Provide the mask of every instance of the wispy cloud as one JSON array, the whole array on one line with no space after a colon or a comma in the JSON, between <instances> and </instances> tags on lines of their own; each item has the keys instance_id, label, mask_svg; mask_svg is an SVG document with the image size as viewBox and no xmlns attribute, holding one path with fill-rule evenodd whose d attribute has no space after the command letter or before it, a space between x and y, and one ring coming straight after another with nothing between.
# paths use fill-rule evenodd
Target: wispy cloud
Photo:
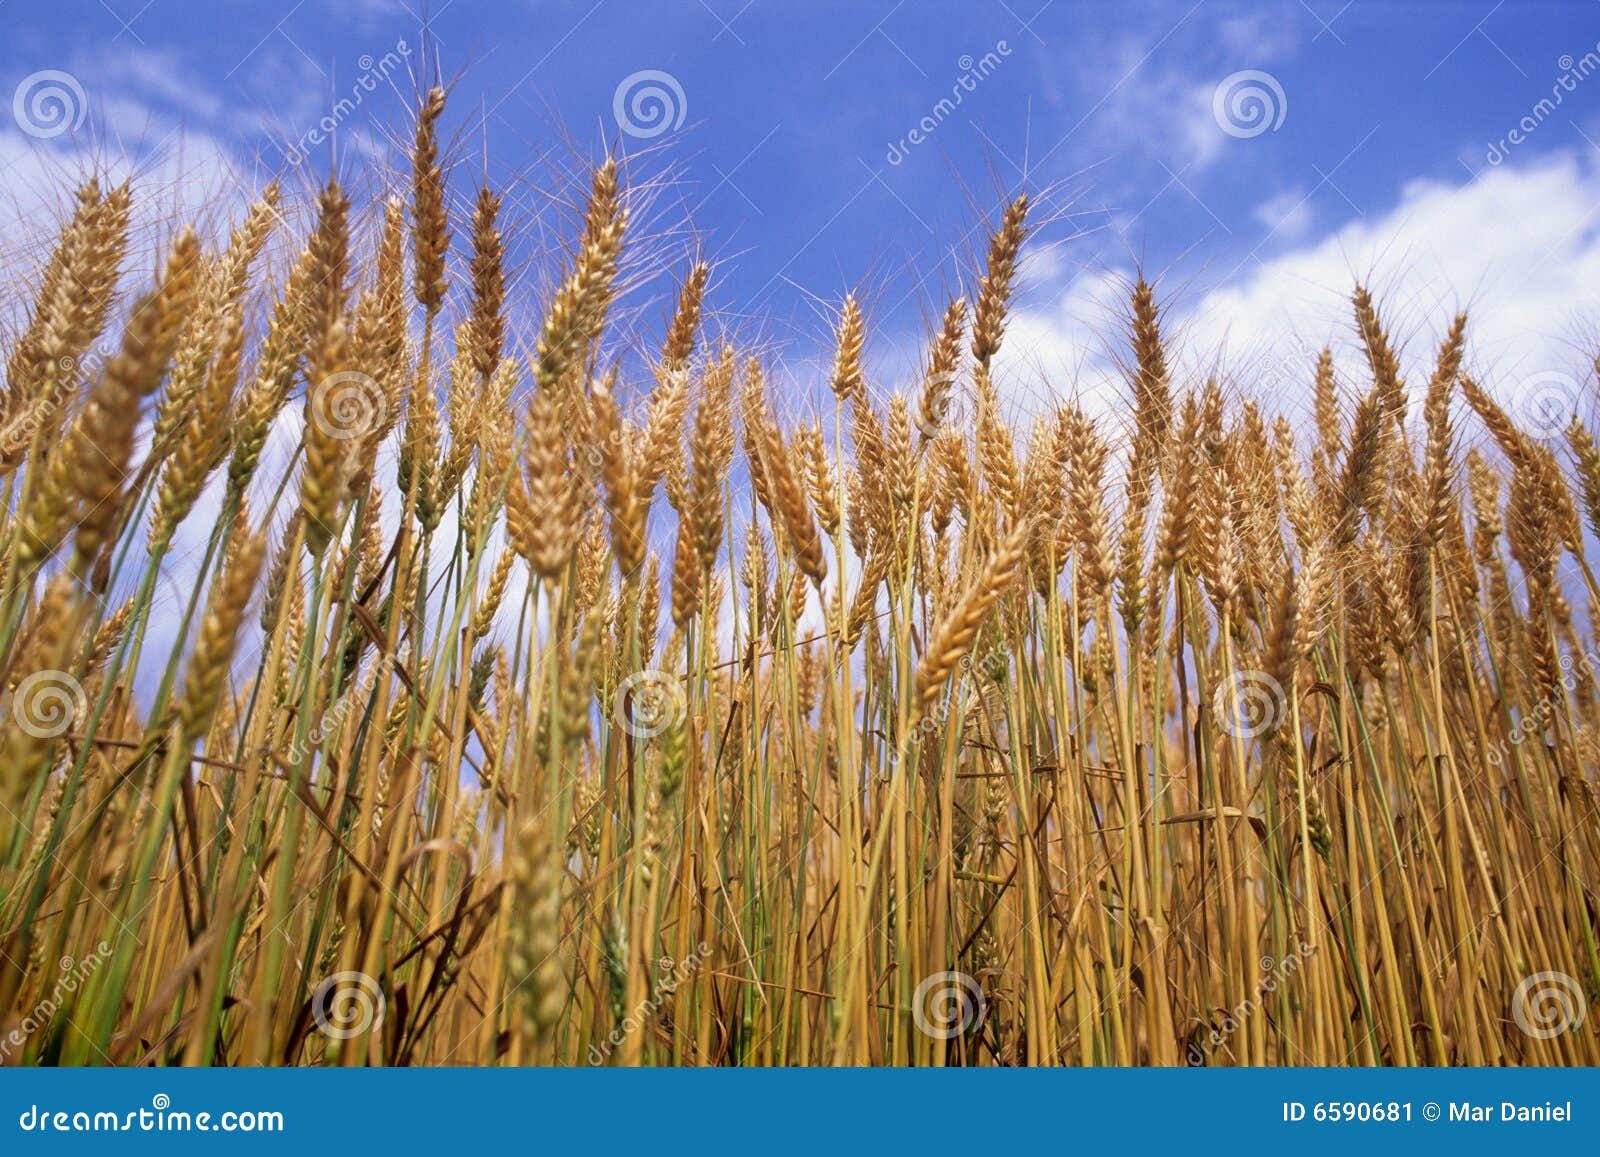
<instances>
[{"instance_id":1,"label":"wispy cloud","mask_svg":"<svg viewBox=\"0 0 1600 1157\"><path fill-rule=\"evenodd\" d=\"M1053 90L1054 99L1066 107L1090 110L1076 136L1073 152L1089 161L1112 155L1124 162L1132 155L1174 170L1204 171L1218 162L1237 141L1220 127L1213 112L1213 98L1220 81L1241 69L1264 69L1293 55L1298 43L1297 24L1283 15L1252 15L1227 18L1214 26L1183 22L1183 7L1162 9L1162 17L1110 38L1098 38L1073 50L1073 85Z\"/></svg>"},{"instance_id":2,"label":"wispy cloud","mask_svg":"<svg viewBox=\"0 0 1600 1157\"><path fill-rule=\"evenodd\" d=\"M1221 367L1245 393L1278 390L1278 406L1306 391L1284 389L1292 375L1308 377L1316 350L1331 344L1355 378L1360 374L1360 357L1349 312L1349 294L1357 279L1372 286L1403 349L1405 368L1413 378L1426 377L1439 335L1457 308L1470 311L1468 366L1513 406L1553 373L1571 381L1586 381L1594 353L1585 321L1600 310L1600 160L1571 150L1522 165L1508 165L1467 181L1414 180L1405 184L1391 210L1355 220L1312 239L1313 218L1297 218L1288 193L1262 203L1257 215L1301 232L1302 243L1234 270L1208 268L1214 287L1190 302L1177 300L1170 329L1177 339L1180 382ZM1020 311L1007 339L1003 367L1019 404L1026 408L1077 391L1110 408L1122 390L1103 338L1132 270L1123 267L1077 276Z\"/></svg>"}]
</instances>

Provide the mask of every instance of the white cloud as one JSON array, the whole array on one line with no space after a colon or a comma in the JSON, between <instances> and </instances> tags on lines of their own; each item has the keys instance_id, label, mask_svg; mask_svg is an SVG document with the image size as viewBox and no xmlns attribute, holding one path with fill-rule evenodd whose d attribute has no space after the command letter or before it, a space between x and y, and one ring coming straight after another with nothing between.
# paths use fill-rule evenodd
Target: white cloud
<instances>
[{"instance_id":1,"label":"white cloud","mask_svg":"<svg viewBox=\"0 0 1600 1157\"><path fill-rule=\"evenodd\" d=\"M1092 163L1111 155L1158 162L1170 173L1201 173L1213 166L1241 143L1220 125L1212 105L1221 82L1275 67L1296 51L1298 16L1242 15L1211 22L1207 18L1175 20L1165 12L1133 33L1091 40L1071 52L1072 85L1058 86L1051 78L1055 63L1044 70L1043 94L1067 108L1075 120L1070 151ZM1268 91L1268 119L1275 119L1294 94ZM1234 114L1249 128L1261 109L1250 103Z\"/></svg>"},{"instance_id":2,"label":"white cloud","mask_svg":"<svg viewBox=\"0 0 1600 1157\"><path fill-rule=\"evenodd\" d=\"M1289 54L1297 47L1299 30L1304 27L1300 12L1291 8L1286 11L1276 10L1245 13L1220 19L1216 28L1216 37L1225 48L1230 58L1251 61L1257 65Z\"/></svg>"},{"instance_id":3,"label":"white cloud","mask_svg":"<svg viewBox=\"0 0 1600 1157\"><path fill-rule=\"evenodd\" d=\"M1470 365L1509 395L1531 376L1559 369L1581 375L1590 353L1573 345L1600 300L1600 170L1588 157L1566 152L1539 164L1493 170L1464 185L1428 180L1406 184L1397 207L1385 215L1352 222L1316 243L1276 258L1206 297L1194 314L1195 340L1249 348L1281 348L1297 332L1314 343L1351 337L1347 298L1354 280L1369 282L1380 296L1389 326L1401 337L1413 337L1406 350L1413 375L1425 373L1437 335L1457 308L1469 309Z\"/></svg>"},{"instance_id":4,"label":"white cloud","mask_svg":"<svg viewBox=\"0 0 1600 1157\"><path fill-rule=\"evenodd\" d=\"M71 82L53 80L52 105L41 106L39 122L17 116L8 101L0 118L0 251L24 269L44 261L77 185L93 173L105 188L131 178L134 189L134 211L125 270L150 269L178 225L195 222L206 234L223 236L266 178L241 163L232 144L237 126L225 116L225 103L187 71L175 53L132 47L75 56L63 72ZM39 75L0 74L0 94L35 91ZM13 311L25 304L19 297L10 304Z\"/></svg>"},{"instance_id":5,"label":"white cloud","mask_svg":"<svg viewBox=\"0 0 1600 1157\"><path fill-rule=\"evenodd\" d=\"M414 12L401 0L333 0L325 6L332 18L353 24L363 31L369 31L376 27L389 27L397 20L416 19Z\"/></svg>"},{"instance_id":6,"label":"white cloud","mask_svg":"<svg viewBox=\"0 0 1600 1157\"><path fill-rule=\"evenodd\" d=\"M1290 388L1286 367L1303 367L1306 382L1315 351L1330 343L1353 381L1362 369L1349 306L1349 292L1359 279L1378 295L1386 324L1401 343L1406 371L1413 381L1427 376L1438 338L1458 307L1469 310L1468 368L1512 405L1554 374L1575 384L1587 380L1594 351L1592 319L1600 315L1600 161L1572 151L1527 165L1508 164L1463 184L1421 179L1405 184L1393 209L1352 221L1312 242L1269 257L1246 256L1233 271L1210 258L1213 287L1190 306L1178 302L1172 316L1181 376L1190 380L1220 364L1246 393L1269 393L1274 408L1293 405L1306 391ZM1104 337L1117 315L1116 287L1131 269L1080 277L1060 287L1053 301L1020 309L1003 353L1012 390L1023 406L1047 379L1055 395L1072 393L1062 383L1090 384L1089 392L1119 396Z\"/></svg>"},{"instance_id":7,"label":"white cloud","mask_svg":"<svg viewBox=\"0 0 1600 1157\"><path fill-rule=\"evenodd\" d=\"M223 99L198 80L193 72L187 69L176 51L171 49L132 48L98 54L80 65L85 85L107 102L108 109L114 94L132 93L174 115L190 122L213 123L225 112Z\"/></svg>"},{"instance_id":8,"label":"white cloud","mask_svg":"<svg viewBox=\"0 0 1600 1157\"><path fill-rule=\"evenodd\" d=\"M1315 213L1310 198L1303 189L1295 188L1278 194L1257 205L1252 211L1252 217L1270 232L1274 241L1282 242L1297 241L1308 235L1315 223Z\"/></svg>"},{"instance_id":9,"label":"white cloud","mask_svg":"<svg viewBox=\"0 0 1600 1157\"><path fill-rule=\"evenodd\" d=\"M1147 58L1153 49L1130 39L1112 47L1096 70L1094 82L1084 84L1087 93L1099 84L1104 95L1084 123L1085 145L1096 153L1110 148L1124 153L1131 150L1160 162L1172 171L1203 170L1219 159L1231 139L1220 129L1212 113L1212 97L1216 84L1228 70L1217 70L1214 78L1198 77L1177 68L1155 68Z\"/></svg>"}]
</instances>

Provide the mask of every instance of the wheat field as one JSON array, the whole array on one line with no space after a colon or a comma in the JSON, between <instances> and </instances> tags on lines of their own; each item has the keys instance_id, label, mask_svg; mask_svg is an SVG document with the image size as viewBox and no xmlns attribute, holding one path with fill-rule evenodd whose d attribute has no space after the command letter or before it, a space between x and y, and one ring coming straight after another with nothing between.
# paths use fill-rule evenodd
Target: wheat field
<instances>
[{"instance_id":1,"label":"wheat field","mask_svg":"<svg viewBox=\"0 0 1600 1157\"><path fill-rule=\"evenodd\" d=\"M1600 595L1585 546L1600 529L1600 446L1578 413L1556 431L1525 430L1469 368L1467 318L1440 333L1429 380L1409 382L1373 294L1353 289L1349 361L1312 355L1291 389L1314 420L1295 423L1218 384L1177 374L1163 302L1142 277L1127 286L1122 412L1086 411L1064 391L1020 420L993 376L1031 226L1026 194L997 206L985 249L928 334L921 380L898 393L868 373L869 318L853 296L834 303L835 350L809 393L777 387L769 354L719 322L713 268L701 261L642 280L625 263L645 209L617 159L598 163L547 292L516 284L500 194L464 178L441 145L445 93L420 101L405 173L355 173L297 199L273 184L214 241L174 222L147 263L131 243L139 187L84 179L49 251L14 276L0 415L0 1055L8 1065L1471 1065L1600 1063L1599 825ZM622 309L662 320L650 343L617 332Z\"/></svg>"}]
</instances>

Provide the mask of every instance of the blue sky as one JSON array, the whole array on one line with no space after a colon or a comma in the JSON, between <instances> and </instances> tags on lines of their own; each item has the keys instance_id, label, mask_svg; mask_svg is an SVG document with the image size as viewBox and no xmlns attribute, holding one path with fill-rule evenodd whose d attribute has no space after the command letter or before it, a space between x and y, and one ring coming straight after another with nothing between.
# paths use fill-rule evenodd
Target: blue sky
<instances>
[{"instance_id":1,"label":"blue sky","mask_svg":"<svg viewBox=\"0 0 1600 1157\"><path fill-rule=\"evenodd\" d=\"M333 148L313 132L337 102L383 73L334 133L346 170L400 134L427 43L454 82L450 119L465 173L487 170L537 232L557 175L614 146L663 182L653 216L667 258L694 243L719 260L718 307L796 354L814 352L840 295L858 287L869 302L877 355L891 377L913 358L921 321L968 281L981 228L1001 199L1024 187L1043 194L1010 357L1017 379L1096 389L1118 288L1137 262L1159 276L1196 366L1223 358L1260 385L1262 359L1301 364L1306 348L1348 336L1341 303L1355 275L1373 279L1418 357L1457 303L1483 313L1475 354L1515 388L1532 375L1580 373L1583 316L1600 272L1600 3L1197 2L1120 4L1041 0L805 4L772 0L490 2L182 3L177 0L8 0L0 88L13 94L12 117L0 120L0 185L15 214L29 212L39 189L81 157L133 157L144 169L250 188L278 170L297 141L323 171ZM66 73L71 125L43 137L13 123L30 79Z\"/></svg>"},{"instance_id":2,"label":"blue sky","mask_svg":"<svg viewBox=\"0 0 1600 1157\"><path fill-rule=\"evenodd\" d=\"M925 324L954 292L970 292L985 227L1019 188L1037 195L1033 237L995 377L1019 419L1070 396L1115 422L1125 411L1116 348L1128 281L1142 264L1166 302L1180 388L1209 375L1293 418L1305 414L1316 351L1332 344L1346 392L1364 388L1347 295L1358 276L1375 287L1409 375L1420 376L1455 308L1471 309L1466 366L1535 431L1551 435L1575 406L1593 415L1600 311L1600 2L1383 4L1380 0L1112 5L1058 0L808 4L771 0L562 0L516 4L463 0L333 0L263 4L163 0L5 0L0 5L0 259L37 258L73 181L89 167L134 178L145 216L129 269L148 268L176 223L195 216L216 235L274 175L305 191L335 164L360 196L379 192L364 175L401 162L419 74L435 53L453 89L447 117L461 208L482 178L503 192L519 241L510 304L525 333L538 318L586 166L612 148L653 192L638 228L647 254L617 315L644 326L634 348L650 348L689 251L716 260L712 327L770 344L769 381L795 411L826 405L821 366L838 300L854 288L868 305L870 386L877 395L915 383ZM184 525L160 590L156 635L174 633L209 526L199 514ZM298 440L298 409L282 414L266 455L285 464ZM12 325L23 300L13 295L0 321Z\"/></svg>"}]
</instances>

